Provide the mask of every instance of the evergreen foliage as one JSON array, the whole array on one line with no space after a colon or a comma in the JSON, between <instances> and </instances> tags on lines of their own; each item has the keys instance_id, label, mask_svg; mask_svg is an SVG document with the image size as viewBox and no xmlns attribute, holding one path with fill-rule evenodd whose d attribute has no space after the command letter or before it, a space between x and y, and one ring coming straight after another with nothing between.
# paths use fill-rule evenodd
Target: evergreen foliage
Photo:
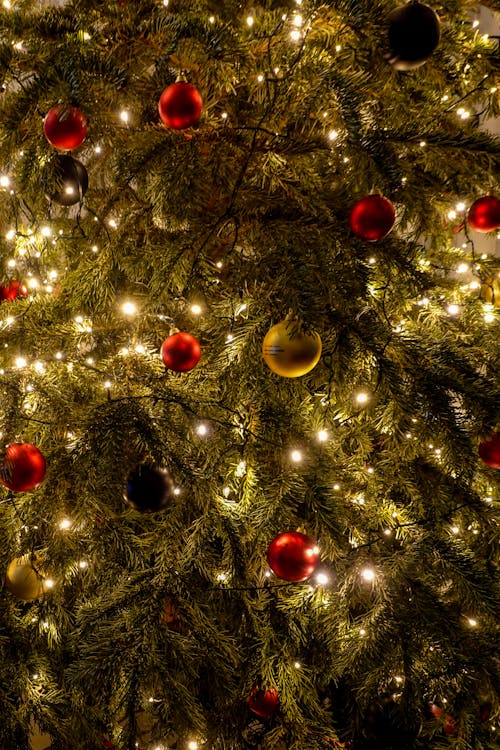
<instances>
[{"instance_id":1,"label":"evergreen foliage","mask_svg":"<svg viewBox=\"0 0 500 750\"><path fill-rule=\"evenodd\" d=\"M74 0L58 3L10 0L0 9L0 285L22 281L30 294L0 303L1 443L32 442L47 458L46 479L30 492L14 492L0 484L1 580L12 559L28 554L53 585L40 599L25 602L0 586L0 749L29 750L36 726L52 750L167 750L325 750L493 750L500 747L498 684L498 471L480 461L476 445L500 430L498 362L499 257L478 250L479 235L466 224L467 208L481 195L500 193L500 141L482 126L499 112L500 59L497 40L484 37L474 23L478 10L470 0L440 0L433 6L441 20L441 43L428 61L414 71L398 72L388 64L387 18L396 0L262 0L247 5L233 0ZM58 102L78 107L89 120L88 137L73 154L88 169L89 189L81 203L66 209L50 199L57 181L56 151L43 136L43 117ZM275 375L263 361L262 340L271 326L290 316L290 330L320 333L323 357L310 373L293 379ZM266 549L278 533L303 531L320 547L321 561L312 577L298 584L280 580L269 571ZM127 505L124 495L128 474L144 461L168 469L177 487L164 511L143 514ZM181 72L201 92L205 106L198 126L171 130L160 122L157 99ZM370 243L353 234L348 221L354 203L372 193L384 194L396 205L396 226L386 238ZM176 329L197 337L203 357L189 373L166 370L159 353L163 341ZM279 691L279 709L266 719L252 714L246 701L254 688ZM13 467L1 465L4 480Z\"/></svg>"}]
</instances>

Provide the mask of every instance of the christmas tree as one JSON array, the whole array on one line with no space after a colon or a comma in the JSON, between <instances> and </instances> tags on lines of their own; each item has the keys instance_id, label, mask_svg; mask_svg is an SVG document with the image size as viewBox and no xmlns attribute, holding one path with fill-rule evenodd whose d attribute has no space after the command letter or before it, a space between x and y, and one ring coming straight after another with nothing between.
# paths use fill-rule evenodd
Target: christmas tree
<instances>
[{"instance_id":1,"label":"christmas tree","mask_svg":"<svg viewBox=\"0 0 500 750\"><path fill-rule=\"evenodd\" d=\"M471 0L441 0L432 6L391 0L264 0L247 4L230 0L76 0L60 3L5 0L0 11L1 437L0 748L28 750L37 731L52 750L194 750L288 750L498 749L498 558L495 487L500 465L500 396L498 369L499 265L493 242L500 225L500 142L484 125L498 114L499 40L484 35Z\"/></svg>"}]
</instances>

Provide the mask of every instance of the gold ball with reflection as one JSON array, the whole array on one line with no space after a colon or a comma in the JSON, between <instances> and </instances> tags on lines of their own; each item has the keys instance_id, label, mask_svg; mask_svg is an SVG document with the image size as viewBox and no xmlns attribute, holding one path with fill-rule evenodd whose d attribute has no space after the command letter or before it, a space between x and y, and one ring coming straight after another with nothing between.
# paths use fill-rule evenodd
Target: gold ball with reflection
<instances>
[{"instance_id":1,"label":"gold ball with reflection","mask_svg":"<svg viewBox=\"0 0 500 750\"><path fill-rule=\"evenodd\" d=\"M20 599L28 601L40 598L43 596L45 589L44 585L45 579L38 571L37 560L32 561L31 556L27 554L21 557L13 559L9 564L6 574L6 588L13 594ZM34 569L33 564L37 567L37 570Z\"/></svg>"},{"instance_id":2,"label":"gold ball with reflection","mask_svg":"<svg viewBox=\"0 0 500 750\"><path fill-rule=\"evenodd\" d=\"M285 320L271 327L264 338L262 346L262 351L265 362L272 371L279 375L286 377L299 377L311 371L319 361L322 349L322 343L319 334L314 331L304 332L296 330L296 322L289 320Z\"/></svg>"}]
</instances>

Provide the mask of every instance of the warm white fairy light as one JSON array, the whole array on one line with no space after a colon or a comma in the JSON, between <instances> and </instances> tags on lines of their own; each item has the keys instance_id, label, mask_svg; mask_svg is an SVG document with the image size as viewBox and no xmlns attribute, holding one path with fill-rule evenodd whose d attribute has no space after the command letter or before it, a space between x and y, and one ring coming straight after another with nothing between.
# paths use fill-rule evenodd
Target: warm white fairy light
<instances>
[{"instance_id":1,"label":"warm white fairy light","mask_svg":"<svg viewBox=\"0 0 500 750\"><path fill-rule=\"evenodd\" d=\"M246 21L247 25L250 27L252 27L254 24L254 17L252 16L247 16Z\"/></svg>"},{"instance_id":2,"label":"warm white fairy light","mask_svg":"<svg viewBox=\"0 0 500 750\"><path fill-rule=\"evenodd\" d=\"M27 365L27 360L23 357L20 356L15 358L15 364L18 369L22 369L26 367Z\"/></svg>"},{"instance_id":3,"label":"warm white fairy light","mask_svg":"<svg viewBox=\"0 0 500 750\"><path fill-rule=\"evenodd\" d=\"M494 322L495 320L495 314L491 312L486 312L483 317L485 322L488 323Z\"/></svg>"},{"instance_id":4,"label":"warm white fairy light","mask_svg":"<svg viewBox=\"0 0 500 750\"><path fill-rule=\"evenodd\" d=\"M366 567L361 570L360 574L364 581L367 582L372 582L375 580L376 574L373 568L369 567Z\"/></svg>"},{"instance_id":5,"label":"warm white fairy light","mask_svg":"<svg viewBox=\"0 0 500 750\"><path fill-rule=\"evenodd\" d=\"M460 532L460 528L457 526L455 525L451 527L451 531L454 535L458 535Z\"/></svg>"},{"instance_id":6,"label":"warm white fairy light","mask_svg":"<svg viewBox=\"0 0 500 750\"><path fill-rule=\"evenodd\" d=\"M334 483L332 489L335 491L339 491L340 489L340 485L338 483Z\"/></svg>"},{"instance_id":7,"label":"warm white fairy light","mask_svg":"<svg viewBox=\"0 0 500 750\"><path fill-rule=\"evenodd\" d=\"M137 311L137 307L136 304L130 301L127 301L122 304L121 309L124 314L128 316L132 316L136 315Z\"/></svg>"},{"instance_id":8,"label":"warm white fairy light","mask_svg":"<svg viewBox=\"0 0 500 750\"><path fill-rule=\"evenodd\" d=\"M208 428L206 424L202 423L196 426L196 433L200 436L206 436L208 432Z\"/></svg>"},{"instance_id":9,"label":"warm white fairy light","mask_svg":"<svg viewBox=\"0 0 500 750\"><path fill-rule=\"evenodd\" d=\"M263 83L264 78L265 77L261 74L258 74L257 77L257 81L261 83L262 81Z\"/></svg>"},{"instance_id":10,"label":"warm white fairy light","mask_svg":"<svg viewBox=\"0 0 500 750\"><path fill-rule=\"evenodd\" d=\"M10 241L15 238L16 234L16 232L14 229L10 229L6 234L5 236L8 241Z\"/></svg>"},{"instance_id":11,"label":"warm white fairy light","mask_svg":"<svg viewBox=\"0 0 500 750\"><path fill-rule=\"evenodd\" d=\"M198 743L195 741L189 741L188 744L188 750L198 750Z\"/></svg>"},{"instance_id":12,"label":"warm white fairy light","mask_svg":"<svg viewBox=\"0 0 500 750\"><path fill-rule=\"evenodd\" d=\"M295 463L300 463L302 460L303 456L300 450L295 449L290 452L290 456L291 460Z\"/></svg>"},{"instance_id":13,"label":"warm white fairy light","mask_svg":"<svg viewBox=\"0 0 500 750\"><path fill-rule=\"evenodd\" d=\"M478 622L477 619L470 617L468 618L467 619L468 625L471 627L476 627L478 626Z\"/></svg>"},{"instance_id":14,"label":"warm white fairy light","mask_svg":"<svg viewBox=\"0 0 500 750\"><path fill-rule=\"evenodd\" d=\"M125 123L128 123L129 119L129 112L126 110L122 110L119 115L121 121Z\"/></svg>"},{"instance_id":15,"label":"warm white fairy light","mask_svg":"<svg viewBox=\"0 0 500 750\"><path fill-rule=\"evenodd\" d=\"M197 315L201 315L202 311L202 308L200 304L194 303L196 304L192 304L190 309L192 314Z\"/></svg>"},{"instance_id":16,"label":"warm white fairy light","mask_svg":"<svg viewBox=\"0 0 500 750\"><path fill-rule=\"evenodd\" d=\"M455 316L459 314L460 312L460 306L454 303L452 303L447 306L447 311L450 316Z\"/></svg>"},{"instance_id":17,"label":"warm white fairy light","mask_svg":"<svg viewBox=\"0 0 500 750\"><path fill-rule=\"evenodd\" d=\"M52 231L50 227L48 226L43 226L40 231L41 231L41 235L46 238L50 237L52 235Z\"/></svg>"},{"instance_id":18,"label":"warm white fairy light","mask_svg":"<svg viewBox=\"0 0 500 750\"><path fill-rule=\"evenodd\" d=\"M301 664L300 662L296 661L294 663L294 668L296 669L300 669L302 665Z\"/></svg>"},{"instance_id":19,"label":"warm white fairy light","mask_svg":"<svg viewBox=\"0 0 500 750\"><path fill-rule=\"evenodd\" d=\"M72 525L72 521L67 518L65 518L60 521L58 525L60 530L66 530L70 529Z\"/></svg>"},{"instance_id":20,"label":"warm white fairy light","mask_svg":"<svg viewBox=\"0 0 500 750\"><path fill-rule=\"evenodd\" d=\"M55 355L55 357L57 360L61 360L63 358L63 354L61 352L57 352Z\"/></svg>"},{"instance_id":21,"label":"warm white fairy light","mask_svg":"<svg viewBox=\"0 0 500 750\"><path fill-rule=\"evenodd\" d=\"M457 217L457 215L456 211L452 209L447 213L448 219L453 220Z\"/></svg>"},{"instance_id":22,"label":"warm white fairy light","mask_svg":"<svg viewBox=\"0 0 500 750\"><path fill-rule=\"evenodd\" d=\"M364 392L360 392L356 394L355 398L356 402L360 405L363 405L367 403L369 399L369 397L368 393Z\"/></svg>"},{"instance_id":23,"label":"warm white fairy light","mask_svg":"<svg viewBox=\"0 0 500 750\"><path fill-rule=\"evenodd\" d=\"M317 432L317 438L319 442L326 442L328 439L328 431L324 429L322 429Z\"/></svg>"},{"instance_id":24,"label":"warm white fairy light","mask_svg":"<svg viewBox=\"0 0 500 750\"><path fill-rule=\"evenodd\" d=\"M103 385L104 385L104 388L108 390L111 388L112 384L113 383L109 380L106 380Z\"/></svg>"},{"instance_id":25,"label":"warm white fairy light","mask_svg":"<svg viewBox=\"0 0 500 750\"><path fill-rule=\"evenodd\" d=\"M457 273L461 274L465 273L469 270L469 266L468 264L464 262L459 264L456 270Z\"/></svg>"},{"instance_id":26,"label":"warm white fairy light","mask_svg":"<svg viewBox=\"0 0 500 750\"><path fill-rule=\"evenodd\" d=\"M290 37L292 40L293 41L298 41L300 40L302 36L301 31L297 29L293 29L290 33Z\"/></svg>"},{"instance_id":27,"label":"warm white fairy light","mask_svg":"<svg viewBox=\"0 0 500 750\"><path fill-rule=\"evenodd\" d=\"M226 343L231 343L233 341L234 337L232 333L228 333L226 337Z\"/></svg>"},{"instance_id":28,"label":"warm white fairy light","mask_svg":"<svg viewBox=\"0 0 500 750\"><path fill-rule=\"evenodd\" d=\"M7 266L10 268L15 268L17 264L16 260L14 259L9 259L7 263Z\"/></svg>"},{"instance_id":29,"label":"warm white fairy light","mask_svg":"<svg viewBox=\"0 0 500 750\"><path fill-rule=\"evenodd\" d=\"M78 564L78 567L82 570L83 570L87 569L89 564L88 563L86 560L80 560Z\"/></svg>"},{"instance_id":30,"label":"warm white fairy light","mask_svg":"<svg viewBox=\"0 0 500 750\"><path fill-rule=\"evenodd\" d=\"M53 588L55 586L55 582L53 579L47 578L43 581L45 587L49 589ZM44 623L44 627L48 628L49 627L48 623Z\"/></svg>"},{"instance_id":31,"label":"warm white fairy light","mask_svg":"<svg viewBox=\"0 0 500 750\"><path fill-rule=\"evenodd\" d=\"M318 573L316 576L316 582L320 585L325 585L329 583L329 578L326 574L322 573Z\"/></svg>"}]
</instances>

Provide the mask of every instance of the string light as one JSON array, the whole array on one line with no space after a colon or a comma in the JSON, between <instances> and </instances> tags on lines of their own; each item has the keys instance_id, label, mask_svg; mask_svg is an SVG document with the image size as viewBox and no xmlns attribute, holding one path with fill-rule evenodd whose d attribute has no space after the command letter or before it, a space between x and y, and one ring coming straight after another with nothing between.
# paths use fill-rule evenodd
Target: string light
<instances>
[{"instance_id":1,"label":"string light","mask_svg":"<svg viewBox=\"0 0 500 750\"><path fill-rule=\"evenodd\" d=\"M295 463L299 463L301 462L303 457L301 451L295 449L291 451L290 456L291 460Z\"/></svg>"},{"instance_id":2,"label":"string light","mask_svg":"<svg viewBox=\"0 0 500 750\"><path fill-rule=\"evenodd\" d=\"M64 530L71 528L72 524L71 520L67 518L65 518L59 522L59 529Z\"/></svg>"},{"instance_id":3,"label":"string light","mask_svg":"<svg viewBox=\"0 0 500 750\"><path fill-rule=\"evenodd\" d=\"M196 433L200 436L206 436L208 432L208 428L206 424L202 423L196 427Z\"/></svg>"},{"instance_id":4,"label":"string light","mask_svg":"<svg viewBox=\"0 0 500 750\"><path fill-rule=\"evenodd\" d=\"M329 434L328 436L328 431L324 429L320 429L317 434L317 438L319 442L324 442L328 440Z\"/></svg>"},{"instance_id":5,"label":"string light","mask_svg":"<svg viewBox=\"0 0 500 750\"><path fill-rule=\"evenodd\" d=\"M357 393L355 398L356 402L360 405L363 405L367 403L369 399L369 395L365 392L361 392Z\"/></svg>"},{"instance_id":6,"label":"string light","mask_svg":"<svg viewBox=\"0 0 500 750\"><path fill-rule=\"evenodd\" d=\"M124 314L128 316L134 316L137 312L137 308L136 304L130 301L127 301L122 304L121 309Z\"/></svg>"},{"instance_id":7,"label":"string light","mask_svg":"<svg viewBox=\"0 0 500 750\"><path fill-rule=\"evenodd\" d=\"M373 568L369 567L366 567L361 570L360 574L364 581L367 582L372 582L375 580L376 574Z\"/></svg>"}]
</instances>

